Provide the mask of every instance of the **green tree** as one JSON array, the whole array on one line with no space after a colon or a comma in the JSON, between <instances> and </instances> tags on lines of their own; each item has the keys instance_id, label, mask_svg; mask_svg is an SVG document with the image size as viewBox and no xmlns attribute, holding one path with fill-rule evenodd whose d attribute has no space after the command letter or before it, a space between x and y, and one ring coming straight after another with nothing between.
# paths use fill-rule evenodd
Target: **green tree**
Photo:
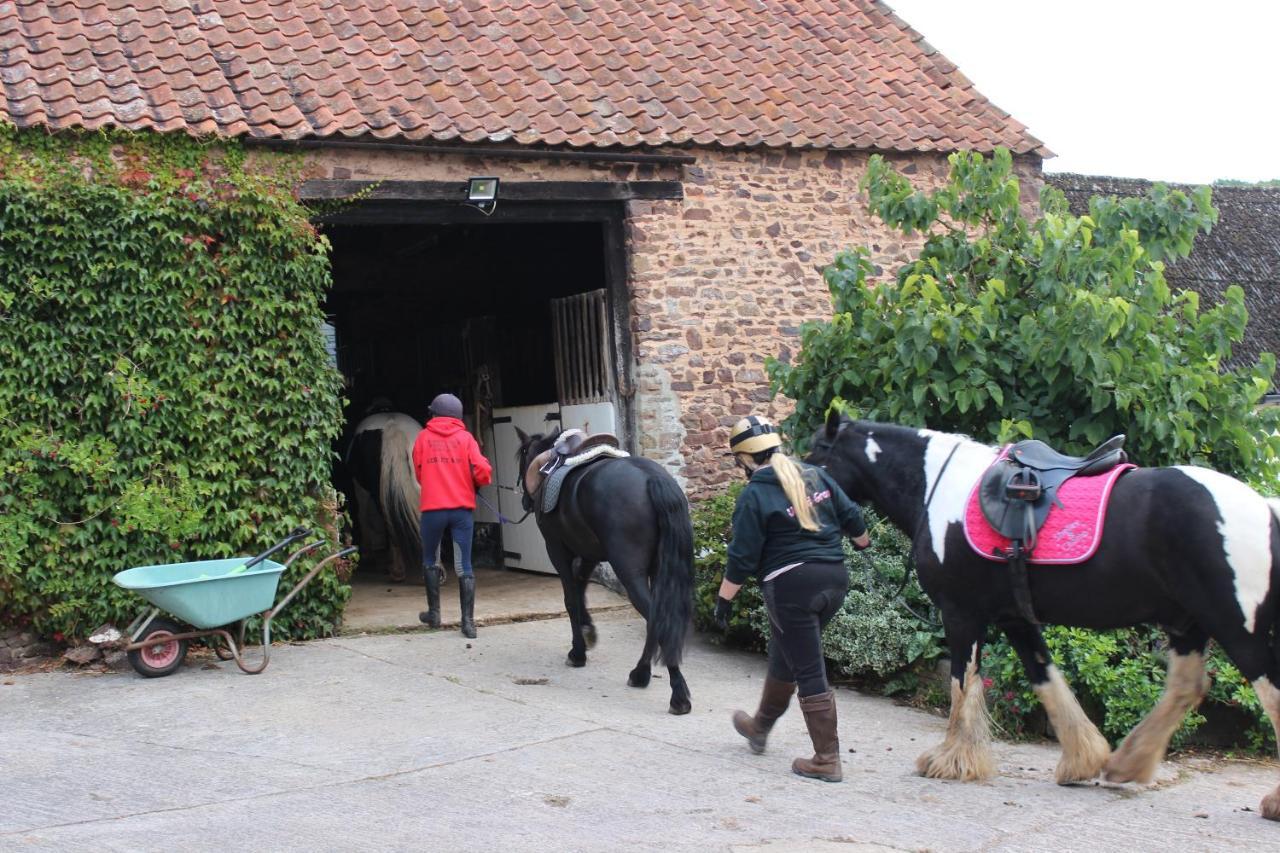
<instances>
[{"instance_id":1,"label":"green tree","mask_svg":"<svg viewBox=\"0 0 1280 853\"><path fill-rule=\"evenodd\" d=\"M874 269L864 248L842 252L824 272L835 307L832 319L805 324L797 363L769 362L774 389L795 400L795 411L784 425L793 436L807 437L835 398L862 417L923 425L994 441L1034 436L1069 451L1082 451L1116 433L1127 433L1130 455L1141 464L1199 463L1269 484L1280 471L1280 439L1273 435L1280 410L1257 408L1275 370L1275 356L1265 352L1254 366L1225 370L1233 345L1242 340L1247 318L1242 289L1231 285L1219 306L1205 311L1195 291L1172 292L1164 277L1164 262L1187 256L1197 233L1216 222L1208 187L1189 195L1157 184L1146 198L1093 198L1087 216L1071 216L1062 193L1047 185L1040 194L1040 215L1027 217L1008 151L999 150L989 159L975 153L953 153L948 183L932 192L917 191L879 156L872 157L862 184L873 212L891 229L925 238L917 258L899 269L893 281L870 282Z\"/></svg>"}]
</instances>

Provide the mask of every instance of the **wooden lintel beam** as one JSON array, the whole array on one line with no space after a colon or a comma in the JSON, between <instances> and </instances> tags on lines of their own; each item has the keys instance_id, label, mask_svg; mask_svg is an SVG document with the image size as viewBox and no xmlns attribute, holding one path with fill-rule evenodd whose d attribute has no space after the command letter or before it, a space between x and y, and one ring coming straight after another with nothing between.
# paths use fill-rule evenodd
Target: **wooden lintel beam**
<instances>
[{"instance_id":1,"label":"wooden lintel beam","mask_svg":"<svg viewBox=\"0 0 1280 853\"><path fill-rule=\"evenodd\" d=\"M597 202L643 200L679 200L683 198L683 184L678 181L579 181L502 181L499 186L498 206L505 202ZM303 201L320 201L358 198L371 201L431 202L465 202L467 182L429 181L404 181L310 180L303 183L300 192Z\"/></svg>"}]
</instances>

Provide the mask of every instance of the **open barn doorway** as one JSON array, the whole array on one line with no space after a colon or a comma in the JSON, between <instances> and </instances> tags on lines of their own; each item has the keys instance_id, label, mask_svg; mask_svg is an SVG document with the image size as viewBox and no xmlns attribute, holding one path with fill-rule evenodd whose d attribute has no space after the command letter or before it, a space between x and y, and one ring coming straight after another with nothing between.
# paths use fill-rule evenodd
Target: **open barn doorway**
<instances>
[{"instance_id":1,"label":"open barn doorway","mask_svg":"<svg viewBox=\"0 0 1280 853\"><path fill-rule=\"evenodd\" d=\"M494 468L496 482L480 491L473 556L478 576L477 616L481 621L485 586L512 585L550 569L532 518L519 527L500 523L521 518L511 447L516 421L532 410L541 413L539 432L561 426L564 418L590 413L594 431L615 431L627 442L629 418L620 392L619 365L625 366L626 332L615 319L627 316L621 261L613 252L621 246L619 215L583 221L489 221L457 206L415 222L401 208L391 212L375 208L366 222L357 214L322 226L332 244L333 287L327 303L337 365L345 377L347 433L336 451L343 457L355 426L370 412L390 409L425 423L429 401L443 391L462 399L466 424ZM361 556L347 622L369 599L407 598L400 621L413 624L421 595L421 572L410 570L402 580L392 578L388 538L376 515L350 506ZM338 489L350 498L355 493L347 465L339 464L334 476ZM550 610L563 609L559 585L541 582ZM599 381L585 383L578 360L591 357ZM450 547L440 554L442 563L453 564Z\"/></svg>"}]
</instances>

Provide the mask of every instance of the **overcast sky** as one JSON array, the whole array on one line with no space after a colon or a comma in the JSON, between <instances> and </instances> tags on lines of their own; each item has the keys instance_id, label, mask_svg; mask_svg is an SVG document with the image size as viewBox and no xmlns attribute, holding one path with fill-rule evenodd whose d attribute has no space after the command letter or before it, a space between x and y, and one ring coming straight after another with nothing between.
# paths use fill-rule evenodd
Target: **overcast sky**
<instances>
[{"instance_id":1,"label":"overcast sky","mask_svg":"<svg viewBox=\"0 0 1280 853\"><path fill-rule=\"evenodd\" d=\"M1058 156L1045 161L1045 170L1199 183L1225 178L1253 181L1280 178L1280 4L1277 0L977 0L888 0L887 5L954 63L988 99L1023 123Z\"/></svg>"}]
</instances>

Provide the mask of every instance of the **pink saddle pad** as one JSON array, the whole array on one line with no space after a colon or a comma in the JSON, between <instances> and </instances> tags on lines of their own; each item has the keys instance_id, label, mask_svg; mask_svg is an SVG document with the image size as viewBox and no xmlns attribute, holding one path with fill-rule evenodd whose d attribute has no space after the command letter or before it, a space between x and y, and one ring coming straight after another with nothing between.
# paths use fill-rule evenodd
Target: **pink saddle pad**
<instances>
[{"instance_id":1,"label":"pink saddle pad","mask_svg":"<svg viewBox=\"0 0 1280 853\"><path fill-rule=\"evenodd\" d=\"M1050 508L1043 526L1038 531L1036 545L1029 559L1032 564L1071 564L1083 562L1094 554L1102 537L1105 513L1112 488L1121 475L1137 466L1125 463L1099 475L1086 477L1073 477L1059 487L1056 502ZM1005 558L998 555L1009 547L1011 541L994 530L981 511L978 494L981 477L969 496L964 519L965 536L973 550L988 559L1005 563Z\"/></svg>"}]
</instances>

